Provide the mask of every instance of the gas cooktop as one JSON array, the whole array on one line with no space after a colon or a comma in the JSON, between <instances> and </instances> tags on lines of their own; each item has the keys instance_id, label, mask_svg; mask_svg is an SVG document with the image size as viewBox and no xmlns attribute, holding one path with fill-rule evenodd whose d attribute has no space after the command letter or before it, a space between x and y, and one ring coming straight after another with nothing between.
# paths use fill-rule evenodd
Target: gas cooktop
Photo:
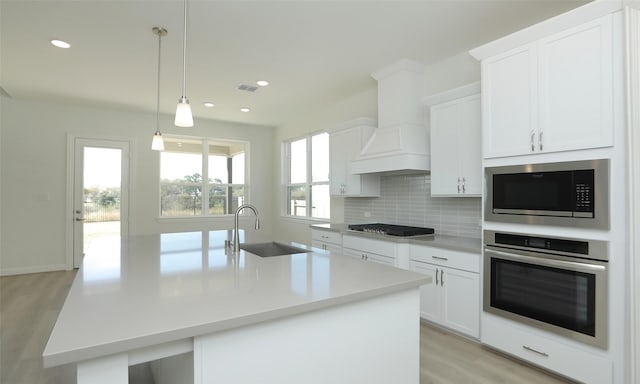
<instances>
[{"instance_id":1,"label":"gas cooktop","mask_svg":"<svg viewBox=\"0 0 640 384\"><path fill-rule=\"evenodd\" d=\"M373 233L389 235L389 236L408 237L412 236L431 235L435 233L433 228L416 227L399 225L376 223L370 224L351 224L347 226L349 230Z\"/></svg>"}]
</instances>

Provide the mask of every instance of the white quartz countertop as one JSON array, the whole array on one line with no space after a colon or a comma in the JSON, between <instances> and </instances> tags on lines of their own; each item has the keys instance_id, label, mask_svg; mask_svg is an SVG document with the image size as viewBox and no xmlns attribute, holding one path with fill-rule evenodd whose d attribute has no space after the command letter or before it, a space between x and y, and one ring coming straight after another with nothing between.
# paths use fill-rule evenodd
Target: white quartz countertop
<instances>
[{"instance_id":1,"label":"white quartz countertop","mask_svg":"<svg viewBox=\"0 0 640 384\"><path fill-rule=\"evenodd\" d=\"M347 224L316 224L310 225L311 228L316 229L334 232L338 232L344 235L350 235L364 237L393 242L426 245L433 247L480 254L482 247L482 243L481 239L468 237L444 235L438 234L432 235L414 236L404 237L392 236L367 232L349 230Z\"/></svg>"},{"instance_id":2,"label":"white quartz countertop","mask_svg":"<svg viewBox=\"0 0 640 384\"><path fill-rule=\"evenodd\" d=\"M431 282L427 276L392 267L366 262L293 243L313 252L263 258L241 250L237 260L233 253L224 249L224 239L231 239L231 231L203 231L205 232L174 233L126 238L107 247L101 253L87 254L70 290L43 354L45 367L75 362L192 337L369 298L416 287Z\"/></svg>"}]
</instances>

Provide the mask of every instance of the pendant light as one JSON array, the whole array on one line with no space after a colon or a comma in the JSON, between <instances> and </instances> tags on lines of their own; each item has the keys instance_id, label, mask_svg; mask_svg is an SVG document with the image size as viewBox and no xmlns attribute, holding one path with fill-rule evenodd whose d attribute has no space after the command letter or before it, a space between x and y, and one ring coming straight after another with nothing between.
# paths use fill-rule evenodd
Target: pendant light
<instances>
[{"instance_id":1,"label":"pendant light","mask_svg":"<svg viewBox=\"0 0 640 384\"><path fill-rule=\"evenodd\" d=\"M186 96L186 55L187 33L187 0L184 0L184 17L183 62L183 78L182 95L179 100L177 105L174 125L181 127L192 127L194 124L191 109L188 98Z\"/></svg>"},{"instance_id":2,"label":"pendant light","mask_svg":"<svg viewBox=\"0 0 640 384\"><path fill-rule=\"evenodd\" d=\"M161 40L162 36L166 36L168 32L167 30L161 27L153 27L152 30L153 33L158 36L158 60L157 83L157 98L156 121L156 131L153 137L152 144L152 150L163 151L164 149L164 142L161 133L159 129L159 120L160 98L160 84L161 62Z\"/></svg>"}]
</instances>

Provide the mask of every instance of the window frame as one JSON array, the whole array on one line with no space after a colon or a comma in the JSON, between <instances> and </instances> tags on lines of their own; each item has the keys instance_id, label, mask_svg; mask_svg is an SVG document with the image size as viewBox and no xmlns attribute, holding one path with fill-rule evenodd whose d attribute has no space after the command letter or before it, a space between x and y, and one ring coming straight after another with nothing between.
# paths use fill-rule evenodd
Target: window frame
<instances>
[{"instance_id":1,"label":"window frame","mask_svg":"<svg viewBox=\"0 0 640 384\"><path fill-rule=\"evenodd\" d=\"M331 217L330 190L328 189L327 197L329 200L329 217L316 217L312 216L313 209L312 204L312 192L313 186L321 185L325 185L330 189L330 173L325 181L313 181L313 154L312 149L314 136L325 134L329 135L329 131L322 130L283 140L281 147L281 216L288 219L296 221L308 221L329 222ZM302 139L306 139L306 181L301 183L291 183L291 144ZM293 215L288 212L289 202L288 193L289 187L301 187L305 187L305 203L308 208L304 216ZM330 162L330 147L327 156L327 161ZM330 169L329 162L326 169Z\"/></svg>"},{"instance_id":2,"label":"window frame","mask_svg":"<svg viewBox=\"0 0 640 384\"><path fill-rule=\"evenodd\" d=\"M172 216L162 216L162 159L159 160L158 173L158 193L157 216L157 221L197 221L233 217L236 212L230 212L222 214L209 214L209 201L210 185L215 183L209 181L209 157L211 154L209 150L210 145L217 143L240 144L244 146L244 184L230 182L219 184L225 187L227 193L235 187L240 186L244 187L244 203L250 203L250 168L249 164L250 150L250 142L245 140L240 140L202 136L177 135L173 134L167 134L163 135L165 139L173 139L196 140L201 142L201 165L202 179L200 183L200 214L196 215ZM163 151L159 153L160 158L162 152L172 152L170 151ZM232 177L231 172L227 177ZM228 163L232 157L228 157Z\"/></svg>"}]
</instances>

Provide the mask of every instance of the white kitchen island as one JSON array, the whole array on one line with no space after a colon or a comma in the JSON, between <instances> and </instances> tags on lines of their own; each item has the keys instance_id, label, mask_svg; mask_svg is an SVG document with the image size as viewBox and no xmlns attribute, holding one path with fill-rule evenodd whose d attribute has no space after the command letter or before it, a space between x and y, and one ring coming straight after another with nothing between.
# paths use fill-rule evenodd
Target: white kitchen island
<instances>
[{"instance_id":1,"label":"white kitchen island","mask_svg":"<svg viewBox=\"0 0 640 384\"><path fill-rule=\"evenodd\" d=\"M263 258L244 251L237 256L224 248L224 240L231 238L231 231L205 231L155 235L126 238L109 252L87 255L70 290L43 354L44 365L48 367L65 364L77 364L79 384L128 384L128 367L139 363L171 361L171 378L156 376L156 382L205 383L419 383L419 286L431 282L427 276L314 249L308 253Z\"/></svg>"}]
</instances>

